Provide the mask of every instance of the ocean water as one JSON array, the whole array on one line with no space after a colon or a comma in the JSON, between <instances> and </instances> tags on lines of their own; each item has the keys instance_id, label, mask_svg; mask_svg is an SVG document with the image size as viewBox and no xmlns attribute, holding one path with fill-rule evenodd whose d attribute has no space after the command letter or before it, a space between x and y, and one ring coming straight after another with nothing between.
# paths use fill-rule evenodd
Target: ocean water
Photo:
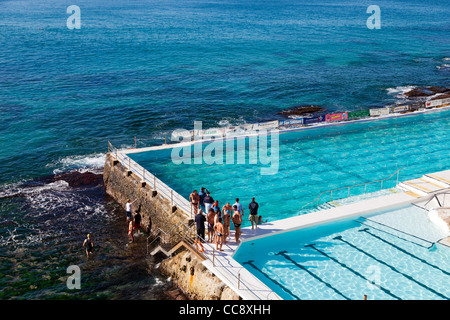
<instances>
[{"instance_id":1,"label":"ocean water","mask_svg":"<svg viewBox=\"0 0 450 320\"><path fill-rule=\"evenodd\" d=\"M64 277L67 263L84 263L84 252L69 245L83 240L85 230L94 224L99 240L112 228L118 233L112 244L105 239L105 250L125 249L126 227L120 223L122 211L110 209L111 203L97 187L72 188L61 182L49 182L43 177L73 170L101 172L108 140L118 147L133 146L135 136L139 147L161 144L166 134L177 128L192 129L194 120L202 120L204 128L227 124L236 124L273 119L278 111L300 104L318 104L330 111L350 111L397 102L403 98L401 93L411 87L427 85L449 85L450 31L449 1L377 1L381 11L381 30L371 30L366 27L368 1L351 0L310 2L302 0L262 1L239 0L208 1L193 0L149 1L79 1L73 3L50 0L38 1L0 1L0 207L2 276L0 280L2 298L55 297L65 291L58 278ZM66 25L68 5L79 5L81 12L81 30L69 30ZM99 282L84 297L122 297ZM24 275L13 267L36 268L34 273ZM61 262L53 256L65 253L69 258ZM65 216L71 223L51 223ZM45 276L47 283L41 286L34 283ZM148 271L135 273L145 280ZM46 267L50 257L54 259L54 266ZM107 260L104 252L95 261ZM54 270L54 274L46 275L43 270ZM132 255L123 252L124 261ZM111 270L112 275L120 274L120 270Z\"/></svg>"}]
</instances>

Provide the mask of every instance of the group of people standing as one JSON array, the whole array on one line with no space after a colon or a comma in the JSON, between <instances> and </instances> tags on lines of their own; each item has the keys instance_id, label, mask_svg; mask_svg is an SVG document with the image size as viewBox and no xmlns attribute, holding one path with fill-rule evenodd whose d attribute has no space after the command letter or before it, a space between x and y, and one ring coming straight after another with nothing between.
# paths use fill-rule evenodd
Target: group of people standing
<instances>
[{"instance_id":1,"label":"group of people standing","mask_svg":"<svg viewBox=\"0 0 450 320\"><path fill-rule=\"evenodd\" d=\"M236 243L240 242L241 229L244 213L244 209L238 198L234 199L236 201L232 206L228 201L221 209L218 202L212 198L209 191L202 187L199 193L195 189L191 194L189 198L192 208L196 214L195 219L197 230L197 234L200 241L205 240L205 223L207 223L208 233L208 242L216 243L216 249L223 252L222 245L227 242L230 234L230 227L232 222L235 230L235 239ZM258 220L258 210L259 206L253 197L249 207L249 219L252 225L252 229L257 228Z\"/></svg>"}]
</instances>

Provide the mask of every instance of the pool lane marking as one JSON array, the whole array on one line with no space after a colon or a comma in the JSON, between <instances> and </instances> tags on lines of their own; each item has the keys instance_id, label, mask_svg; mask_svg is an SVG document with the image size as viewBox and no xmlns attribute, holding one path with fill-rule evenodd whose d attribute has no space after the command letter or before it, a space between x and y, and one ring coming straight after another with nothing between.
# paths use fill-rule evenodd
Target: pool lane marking
<instances>
[{"instance_id":1,"label":"pool lane marking","mask_svg":"<svg viewBox=\"0 0 450 320\"><path fill-rule=\"evenodd\" d=\"M417 256L390 242L374 234L369 231L369 228L365 228L358 231L360 232L364 232L389 245L406 254L416 259L425 264L429 265L429 266L438 270L444 273L445 275L450 276L450 273L440 268Z\"/></svg>"},{"instance_id":2,"label":"pool lane marking","mask_svg":"<svg viewBox=\"0 0 450 320\"><path fill-rule=\"evenodd\" d=\"M425 239L424 239L397 229L377 221L362 217L359 218L365 219L365 220L379 225L388 228L397 232L417 239L431 244L430 246L425 246L421 244L415 242L401 237L385 230L377 228L369 224L356 220L354 220L362 225L365 225L373 229L380 231L407 242L414 244L423 248L429 249L433 247L435 243Z\"/></svg>"},{"instance_id":3,"label":"pool lane marking","mask_svg":"<svg viewBox=\"0 0 450 320\"><path fill-rule=\"evenodd\" d=\"M278 253L276 253L276 255L280 255L291 262L296 266L305 271L314 278L322 283L347 300L352 300L346 296L341 292L335 288L330 284L319 277L302 265L293 260L288 254L287 256L287 251L282 251Z\"/></svg>"},{"instance_id":4,"label":"pool lane marking","mask_svg":"<svg viewBox=\"0 0 450 320\"><path fill-rule=\"evenodd\" d=\"M384 292L394 298L398 300L402 300L402 299L391 292L387 289L377 284L375 284L357 271L348 266L344 263L341 262L335 258L327 254L314 246L314 244L308 244L310 245L305 245L305 247L310 247L315 250L322 254L323 256L327 257L338 264L342 267L350 271L354 274L371 283L379 288Z\"/></svg>"},{"instance_id":5,"label":"pool lane marking","mask_svg":"<svg viewBox=\"0 0 450 320\"><path fill-rule=\"evenodd\" d=\"M285 291L293 297L294 297L298 300L302 300L300 298L287 288L277 281L268 276L268 275L256 266L253 262L255 260L250 260L248 261L243 263L243 265L248 264L265 276L268 279L274 283Z\"/></svg>"},{"instance_id":6,"label":"pool lane marking","mask_svg":"<svg viewBox=\"0 0 450 320\"><path fill-rule=\"evenodd\" d=\"M385 265L393 271L398 273L403 276L409 280L414 282L425 289L444 299L448 300L449 298L433 289L418 281L409 275L406 274L397 269L393 266L392 266L377 258L371 254L363 250L347 241L342 238L342 236L338 236L333 238L333 239L342 241L343 242L347 244L356 250L364 254L373 259L381 264Z\"/></svg>"}]
</instances>

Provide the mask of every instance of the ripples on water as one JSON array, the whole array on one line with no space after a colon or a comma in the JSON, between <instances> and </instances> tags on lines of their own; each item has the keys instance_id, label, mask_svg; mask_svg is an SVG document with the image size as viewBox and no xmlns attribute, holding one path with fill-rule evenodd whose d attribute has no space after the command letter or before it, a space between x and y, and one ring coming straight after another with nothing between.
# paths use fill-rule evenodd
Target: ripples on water
<instances>
[{"instance_id":1,"label":"ripples on water","mask_svg":"<svg viewBox=\"0 0 450 320\"><path fill-rule=\"evenodd\" d=\"M0 299L169 299L165 292L173 289L173 285L169 282L154 269L157 261L146 255L146 235L136 236L136 243L128 244L127 229L124 210L106 194L103 186L95 184L72 187L65 180L56 180L58 176L50 176L35 180L6 186L0 189L0 288ZM81 270L81 290L69 290L66 285L67 278L71 275L65 272L70 265L78 265ZM82 244L88 232L92 235L94 242L94 256L88 260Z\"/></svg>"}]
</instances>

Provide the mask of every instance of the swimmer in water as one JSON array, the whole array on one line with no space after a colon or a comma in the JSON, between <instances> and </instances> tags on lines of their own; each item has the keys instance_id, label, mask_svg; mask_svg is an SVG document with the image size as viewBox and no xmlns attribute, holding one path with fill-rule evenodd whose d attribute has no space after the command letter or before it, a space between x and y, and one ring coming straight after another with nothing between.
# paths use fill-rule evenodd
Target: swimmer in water
<instances>
[{"instance_id":1,"label":"swimmer in water","mask_svg":"<svg viewBox=\"0 0 450 320\"><path fill-rule=\"evenodd\" d=\"M83 245L86 249L86 254L88 259L89 257L90 256L88 255L93 254L93 246L94 248L93 240L91 238L90 234L87 234L87 238L84 240Z\"/></svg>"}]
</instances>

